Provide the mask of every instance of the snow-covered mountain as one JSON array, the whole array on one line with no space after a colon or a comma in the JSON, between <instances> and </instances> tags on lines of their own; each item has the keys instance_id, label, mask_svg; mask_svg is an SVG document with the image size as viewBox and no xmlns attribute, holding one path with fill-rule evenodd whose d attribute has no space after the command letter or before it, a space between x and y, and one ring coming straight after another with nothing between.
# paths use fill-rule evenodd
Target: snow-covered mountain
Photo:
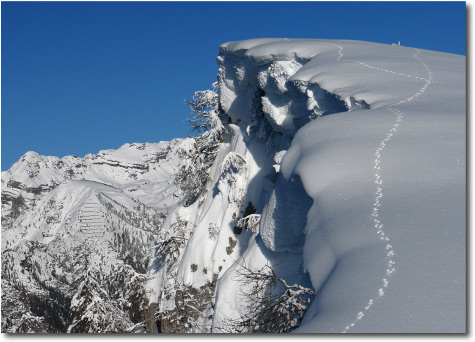
<instances>
[{"instance_id":1,"label":"snow-covered mountain","mask_svg":"<svg viewBox=\"0 0 475 342\"><path fill-rule=\"evenodd\" d=\"M196 93L191 105L196 114L192 126L205 129L201 137L156 144L133 144L81 158L42 157L30 151L2 177L2 331L112 331L183 332L310 332L325 333L464 332L466 319L466 214L465 57L405 47L353 41L278 39L258 39L221 44L218 57L219 72L216 89Z\"/></svg>"},{"instance_id":2,"label":"snow-covered mountain","mask_svg":"<svg viewBox=\"0 0 475 342\"><path fill-rule=\"evenodd\" d=\"M2 331L21 332L38 332L75 331L92 332L127 331L136 324L143 321L148 309L148 290L147 266L153 255L153 245L167 212L177 205L181 193L171 178L178 164L176 152L181 140L151 144L127 144L116 150L108 150L81 158L70 156L63 158L41 156L29 151L8 171L2 173ZM102 291L91 296L92 306L82 291L91 292L94 284ZM80 322L90 319L91 325ZM134 308L129 297L135 298ZM90 283L84 279L95 280ZM151 316L154 323L154 311Z\"/></svg>"}]
</instances>

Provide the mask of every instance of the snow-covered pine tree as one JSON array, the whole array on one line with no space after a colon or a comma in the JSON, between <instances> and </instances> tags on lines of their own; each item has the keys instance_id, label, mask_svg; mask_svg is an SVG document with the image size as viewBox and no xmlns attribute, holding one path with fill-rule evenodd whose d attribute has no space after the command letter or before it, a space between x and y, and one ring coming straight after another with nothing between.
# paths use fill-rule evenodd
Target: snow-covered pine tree
<instances>
[{"instance_id":1,"label":"snow-covered pine tree","mask_svg":"<svg viewBox=\"0 0 475 342\"><path fill-rule=\"evenodd\" d=\"M216 134L221 133L215 129L222 127L219 111L219 99L217 82L214 82L210 90L200 91L195 92L191 100L187 100L192 112L192 118L187 119L190 123L192 130L201 133L212 131Z\"/></svg>"},{"instance_id":2,"label":"snow-covered pine tree","mask_svg":"<svg viewBox=\"0 0 475 342\"><path fill-rule=\"evenodd\" d=\"M192 112L192 117L188 120L191 126L192 132L197 132L199 135L184 142L178 152L182 160L179 170L175 178L175 182L185 194L184 199L185 206L191 205L202 193L209 179L209 169L214 162L219 145L222 141L222 135L225 130L221 118L222 114L219 108L219 103L217 89L217 82L214 82L211 90L199 91L195 92L192 99L188 103Z\"/></svg>"},{"instance_id":3,"label":"snow-covered pine tree","mask_svg":"<svg viewBox=\"0 0 475 342\"><path fill-rule=\"evenodd\" d=\"M66 331L69 333L96 333L119 332L127 332L129 327L133 325L129 319L118 306L111 301L106 291L102 289L95 271L91 266L87 254L84 254L84 264L79 269L78 275L72 285L77 289L71 301L71 312L73 316L73 321Z\"/></svg>"}]
</instances>

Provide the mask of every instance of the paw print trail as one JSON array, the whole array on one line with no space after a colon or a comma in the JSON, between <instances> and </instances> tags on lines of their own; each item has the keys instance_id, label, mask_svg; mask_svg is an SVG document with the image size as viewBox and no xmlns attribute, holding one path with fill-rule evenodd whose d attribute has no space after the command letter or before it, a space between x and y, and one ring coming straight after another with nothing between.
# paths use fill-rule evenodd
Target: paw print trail
<instances>
[{"instance_id":1,"label":"paw print trail","mask_svg":"<svg viewBox=\"0 0 475 342\"><path fill-rule=\"evenodd\" d=\"M417 50L414 56L414 58L418 60L424 67L427 70L429 77L426 78L402 73L387 69L381 68L374 66L368 64L361 61L357 60L342 59L343 55L342 50L344 48L336 44L330 43L325 43L338 48L338 57L335 59L338 61L351 62L356 63L365 67L373 70L380 71L403 77L411 78L419 80L424 81L428 84L434 83L457 87L463 87L464 85L445 82L438 81L434 81L432 77L432 72L427 66L418 56L420 53L420 49L415 49ZM419 93L416 97L420 95ZM418 94L419 92L415 93Z\"/></svg>"},{"instance_id":2,"label":"paw print trail","mask_svg":"<svg viewBox=\"0 0 475 342\"><path fill-rule=\"evenodd\" d=\"M373 227L380 240L386 244L384 257L387 261L385 272L380 285L374 298L369 299L366 305L361 311L357 313L355 319L343 329L342 333L346 333L352 328L364 317L366 312L373 306L376 300L384 296L390 282L389 280L391 276L396 270L396 263L393 259L395 252L392 244L384 229L384 225L381 220L379 213L381 205L381 200L383 196L383 176L381 171L382 155L387 144L391 140L398 130L404 118L404 112L397 108L397 106L410 102L423 94L432 82L432 73L429 68L419 56L421 50L417 49L413 56L427 71L428 77L424 78L412 76L394 72L389 70L377 68L358 61L354 61L343 59L343 48L335 44L330 44L338 48L338 56L336 60L344 62L354 62L371 69L390 73L399 76L409 77L424 81L424 85L414 94L388 107L388 110L395 115L395 122L385 137L380 143L375 153L374 166L374 180L376 187L374 195L373 209L371 214L373 223Z\"/></svg>"}]
</instances>

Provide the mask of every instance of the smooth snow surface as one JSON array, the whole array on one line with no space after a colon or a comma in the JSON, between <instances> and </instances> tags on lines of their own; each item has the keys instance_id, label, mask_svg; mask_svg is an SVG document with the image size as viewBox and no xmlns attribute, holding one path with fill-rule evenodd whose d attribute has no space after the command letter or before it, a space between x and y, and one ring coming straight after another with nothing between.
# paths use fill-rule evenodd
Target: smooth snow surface
<instances>
[{"instance_id":1,"label":"smooth snow surface","mask_svg":"<svg viewBox=\"0 0 475 342\"><path fill-rule=\"evenodd\" d=\"M257 39L221 44L219 57L221 104L234 121L250 122L249 112L256 89L263 89L262 109L273 129L289 135L296 134L280 165L276 168L288 182L297 176L313 203L306 216L286 222L290 214L265 215L276 206L292 210L295 196L284 196L288 185L279 178L261 220L261 235L266 247L276 251L291 250L279 236L286 236L289 242L303 238L303 265L317 294L297 332L343 333L412 332L464 332L466 312L466 209L465 172L466 168L465 57L404 47L353 41ZM298 228L302 218L307 220L303 232ZM289 199L276 204L276 194ZM309 122L312 110L316 112L317 119Z\"/></svg>"}]
</instances>

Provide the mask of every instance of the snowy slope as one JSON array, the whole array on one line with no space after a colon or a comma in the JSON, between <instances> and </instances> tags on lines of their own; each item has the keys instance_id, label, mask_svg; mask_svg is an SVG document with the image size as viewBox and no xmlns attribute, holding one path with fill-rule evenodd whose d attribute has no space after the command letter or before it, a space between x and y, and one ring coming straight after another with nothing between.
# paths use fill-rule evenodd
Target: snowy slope
<instances>
[{"instance_id":1,"label":"snowy slope","mask_svg":"<svg viewBox=\"0 0 475 342\"><path fill-rule=\"evenodd\" d=\"M263 89L263 110L274 130L290 135L298 131L279 168L284 180L275 184L274 195L279 201L279 188L286 189L285 183L298 176L313 202L302 230L296 232L291 222L281 223L272 200L265 209L259 229L273 232L266 248L278 251L288 250L289 235L303 239L303 264L317 293L298 332L465 332L465 228L465 57L410 48L352 41L282 40L271 39L226 43L219 48L221 105L234 120L250 123L249 109L256 89ZM322 116L306 124L313 111ZM217 309L223 296L218 290ZM288 197L280 196L284 208ZM258 252L247 257L260 257Z\"/></svg>"}]
</instances>

